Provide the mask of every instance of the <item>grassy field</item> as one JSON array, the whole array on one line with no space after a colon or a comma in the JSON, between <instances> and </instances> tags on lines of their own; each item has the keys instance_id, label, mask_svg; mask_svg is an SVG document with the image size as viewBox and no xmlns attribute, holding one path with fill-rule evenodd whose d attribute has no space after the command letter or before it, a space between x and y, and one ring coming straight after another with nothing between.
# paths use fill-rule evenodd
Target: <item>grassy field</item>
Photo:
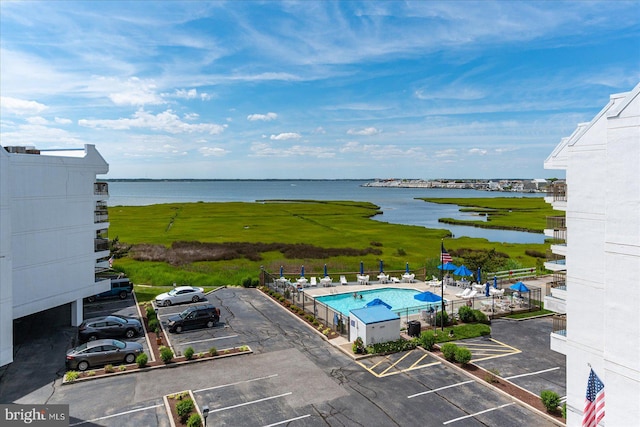
<instances>
[{"instance_id":1,"label":"grassy field","mask_svg":"<svg viewBox=\"0 0 640 427\"><path fill-rule=\"evenodd\" d=\"M480 258L471 256L468 251L498 252L505 255L503 259L505 269L540 266L542 261L531 253L545 253L548 244L503 244L465 237L450 239L448 230L391 224L369 219L380 210L372 203L339 201L273 202L258 203L187 203L144 206L118 206L109 209L110 224L109 238L118 242L119 252L113 267L126 272L136 284L158 285L185 284L207 287L239 284L247 277L258 278L261 266L276 274L282 265L288 277L298 275L304 264L306 276L321 275L326 264L331 276L358 271L361 260L369 272L378 272L380 259L384 261L385 272L403 271L408 261L412 270L426 267L427 275L436 274L441 242L443 238L447 249L453 255L455 264L464 263L473 270ZM517 202L529 203L529 199L510 199L517 201L511 209L515 215L508 216L513 223L538 223L545 218L534 218L527 209L518 209ZM196 244L200 249L195 258L186 257ZM525 215L524 221L518 215L519 211ZM468 199L455 199L458 204Z\"/></svg>"},{"instance_id":2,"label":"grassy field","mask_svg":"<svg viewBox=\"0 0 640 427\"><path fill-rule=\"evenodd\" d=\"M506 229L542 233L546 225L546 216L563 216L563 212L553 210L551 206L541 197L527 197L515 198L500 197L496 198L420 198L425 201L442 204L454 204L464 207L460 211L476 213L487 217L485 221L462 220L442 217L441 222L463 225L472 225L476 227Z\"/></svg>"}]
</instances>

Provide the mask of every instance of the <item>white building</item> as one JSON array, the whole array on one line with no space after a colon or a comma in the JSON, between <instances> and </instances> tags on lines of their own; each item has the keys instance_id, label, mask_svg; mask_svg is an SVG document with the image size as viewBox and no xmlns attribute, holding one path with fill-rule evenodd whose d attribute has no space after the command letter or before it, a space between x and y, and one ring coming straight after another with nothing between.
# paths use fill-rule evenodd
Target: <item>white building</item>
<instances>
[{"instance_id":1,"label":"white building","mask_svg":"<svg viewBox=\"0 0 640 427\"><path fill-rule=\"evenodd\" d=\"M356 309L350 311L350 341L353 342L359 337L362 339L365 346L376 343L381 343L393 341L400 339L400 317L395 313L383 305L374 305L372 306Z\"/></svg>"},{"instance_id":2,"label":"white building","mask_svg":"<svg viewBox=\"0 0 640 427\"><path fill-rule=\"evenodd\" d=\"M566 184L556 185L548 200L558 209L566 211L566 245L553 245L552 249L557 258L544 265L556 264L559 274L566 268L566 287L558 280L549 300L559 312L566 312L566 329L560 326L551 336L551 348L566 355L567 379L567 426L581 425L590 366L605 384L605 416L601 423L610 426L637 426L640 419L640 256L640 83L632 91L611 96L609 103L588 123L580 124L574 133L562 141L545 162L545 169L566 169ZM562 225L556 222L556 227L548 226L549 231L561 231ZM566 256L566 263L559 262Z\"/></svg>"},{"instance_id":3,"label":"white building","mask_svg":"<svg viewBox=\"0 0 640 427\"><path fill-rule=\"evenodd\" d=\"M40 151L23 147L0 147L0 366L13 362L13 320L66 304L71 304L71 325L79 325L83 319L82 306L83 298L109 289L110 280L96 280L95 270L108 267L109 248L107 239L108 221L106 201L108 197L107 184L96 182L96 175L108 173L108 165L93 145L85 145L84 150L60 152L54 151Z\"/></svg>"}]
</instances>

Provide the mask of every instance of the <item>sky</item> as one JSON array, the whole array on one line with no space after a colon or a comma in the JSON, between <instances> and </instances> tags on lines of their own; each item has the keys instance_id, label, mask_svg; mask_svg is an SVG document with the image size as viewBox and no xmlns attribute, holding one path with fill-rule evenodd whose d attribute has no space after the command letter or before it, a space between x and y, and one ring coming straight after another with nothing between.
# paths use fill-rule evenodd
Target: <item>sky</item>
<instances>
[{"instance_id":1,"label":"sky","mask_svg":"<svg viewBox=\"0 0 640 427\"><path fill-rule=\"evenodd\" d=\"M640 81L640 2L636 1L213 1L0 1L0 139L3 146L34 146L40 149L70 149L93 143L109 164L108 178L280 179L467 178L562 178L564 171L544 170L544 162L561 140L573 133L578 123L589 121L606 105L611 94L629 91Z\"/></svg>"}]
</instances>

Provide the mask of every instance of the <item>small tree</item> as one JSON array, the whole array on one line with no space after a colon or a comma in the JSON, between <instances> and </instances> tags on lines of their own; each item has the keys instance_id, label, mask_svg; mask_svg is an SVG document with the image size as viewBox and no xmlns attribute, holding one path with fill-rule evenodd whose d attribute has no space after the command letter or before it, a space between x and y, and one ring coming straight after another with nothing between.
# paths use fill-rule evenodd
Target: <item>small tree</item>
<instances>
[{"instance_id":1,"label":"small tree","mask_svg":"<svg viewBox=\"0 0 640 427\"><path fill-rule=\"evenodd\" d=\"M560 404L560 397L557 393L550 390L543 390L540 396L543 404L549 413L553 413L557 411Z\"/></svg>"},{"instance_id":2,"label":"small tree","mask_svg":"<svg viewBox=\"0 0 640 427\"><path fill-rule=\"evenodd\" d=\"M148 356L144 353L140 353L136 358L136 363L140 369L146 366L148 362Z\"/></svg>"},{"instance_id":3,"label":"small tree","mask_svg":"<svg viewBox=\"0 0 640 427\"><path fill-rule=\"evenodd\" d=\"M187 360L191 360L193 357L194 353L194 349L191 347L187 347L184 352L184 355Z\"/></svg>"}]
</instances>

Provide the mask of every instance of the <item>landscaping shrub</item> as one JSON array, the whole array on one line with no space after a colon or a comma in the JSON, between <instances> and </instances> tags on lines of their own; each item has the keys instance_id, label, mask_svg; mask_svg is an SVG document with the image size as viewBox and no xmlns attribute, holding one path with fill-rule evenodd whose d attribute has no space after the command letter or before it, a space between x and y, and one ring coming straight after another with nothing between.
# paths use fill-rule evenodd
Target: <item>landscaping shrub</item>
<instances>
[{"instance_id":1,"label":"landscaping shrub","mask_svg":"<svg viewBox=\"0 0 640 427\"><path fill-rule=\"evenodd\" d=\"M468 348L464 347L458 347L455 351L455 361L459 363L464 366L465 365L469 363L472 357L472 353L471 352Z\"/></svg>"},{"instance_id":2,"label":"landscaping shrub","mask_svg":"<svg viewBox=\"0 0 640 427\"><path fill-rule=\"evenodd\" d=\"M566 411L566 403L567 402L563 403L562 408L562 416L565 420L567 416Z\"/></svg>"},{"instance_id":3,"label":"landscaping shrub","mask_svg":"<svg viewBox=\"0 0 640 427\"><path fill-rule=\"evenodd\" d=\"M79 372L77 371L67 371L65 375L65 380L69 382L72 382L78 379L79 377Z\"/></svg>"},{"instance_id":4,"label":"landscaping shrub","mask_svg":"<svg viewBox=\"0 0 640 427\"><path fill-rule=\"evenodd\" d=\"M140 353L136 358L136 363L139 368L142 368L146 366L148 362L148 356L144 353Z\"/></svg>"},{"instance_id":5,"label":"landscaping shrub","mask_svg":"<svg viewBox=\"0 0 640 427\"><path fill-rule=\"evenodd\" d=\"M253 281L251 277L245 277L242 281L242 286L246 288L248 288L252 286L252 281Z\"/></svg>"},{"instance_id":6,"label":"landscaping shrub","mask_svg":"<svg viewBox=\"0 0 640 427\"><path fill-rule=\"evenodd\" d=\"M171 348L164 346L159 347L160 352L160 356L163 362L165 363L169 363L172 359L174 355L173 350L172 352Z\"/></svg>"},{"instance_id":7,"label":"landscaping shrub","mask_svg":"<svg viewBox=\"0 0 640 427\"><path fill-rule=\"evenodd\" d=\"M149 330L154 331L159 328L159 322L157 318L153 318L148 321Z\"/></svg>"},{"instance_id":8,"label":"landscaping shrub","mask_svg":"<svg viewBox=\"0 0 640 427\"><path fill-rule=\"evenodd\" d=\"M176 408L177 414L180 418L182 423L186 422L189 415L194 408L194 403L192 399L185 399L180 401L176 404Z\"/></svg>"},{"instance_id":9,"label":"landscaping shrub","mask_svg":"<svg viewBox=\"0 0 640 427\"><path fill-rule=\"evenodd\" d=\"M258 278L254 278L252 281L252 287L258 287L260 283L260 280Z\"/></svg>"},{"instance_id":10,"label":"landscaping shrub","mask_svg":"<svg viewBox=\"0 0 640 427\"><path fill-rule=\"evenodd\" d=\"M107 373L111 373L115 372L113 365L109 364L104 366L104 372Z\"/></svg>"},{"instance_id":11,"label":"landscaping shrub","mask_svg":"<svg viewBox=\"0 0 640 427\"><path fill-rule=\"evenodd\" d=\"M149 321L156 318L156 315L155 310L152 305L146 305L146 316Z\"/></svg>"},{"instance_id":12,"label":"landscaping shrub","mask_svg":"<svg viewBox=\"0 0 640 427\"><path fill-rule=\"evenodd\" d=\"M432 331L426 331L422 332L418 339L419 344L426 350L428 351L432 351L436 340L435 335Z\"/></svg>"},{"instance_id":13,"label":"landscaping shrub","mask_svg":"<svg viewBox=\"0 0 640 427\"><path fill-rule=\"evenodd\" d=\"M465 323L470 323L475 321L475 317L474 316L473 311L470 307L466 306L463 306L459 308L458 313L460 320Z\"/></svg>"},{"instance_id":14,"label":"landscaping shrub","mask_svg":"<svg viewBox=\"0 0 640 427\"><path fill-rule=\"evenodd\" d=\"M488 318L486 315L486 314L479 310L473 310L473 315L474 317L476 322L481 323L488 324L489 322Z\"/></svg>"},{"instance_id":15,"label":"landscaping shrub","mask_svg":"<svg viewBox=\"0 0 640 427\"><path fill-rule=\"evenodd\" d=\"M187 347L184 352L184 355L187 360L191 360L193 357L194 353L194 349L191 347Z\"/></svg>"},{"instance_id":16,"label":"landscaping shrub","mask_svg":"<svg viewBox=\"0 0 640 427\"><path fill-rule=\"evenodd\" d=\"M196 413L192 414L191 414L187 421L187 427L201 427L202 425L202 421L200 415Z\"/></svg>"},{"instance_id":17,"label":"landscaping shrub","mask_svg":"<svg viewBox=\"0 0 640 427\"><path fill-rule=\"evenodd\" d=\"M441 350L443 354L443 355L447 361L453 362L455 361L455 357L456 351L458 347L456 344L452 343L446 343L442 345Z\"/></svg>"},{"instance_id":18,"label":"landscaping shrub","mask_svg":"<svg viewBox=\"0 0 640 427\"><path fill-rule=\"evenodd\" d=\"M444 312L440 311L441 312L436 313L435 320L435 326L441 326L442 324L442 319L444 320L444 324L445 326L449 325L449 318L447 313L445 310Z\"/></svg>"},{"instance_id":19,"label":"landscaping shrub","mask_svg":"<svg viewBox=\"0 0 640 427\"><path fill-rule=\"evenodd\" d=\"M410 350L415 348L417 344L415 340L409 340L399 339L399 340L382 343L378 343L372 344L367 347L367 353L372 354L380 354L393 353L397 352Z\"/></svg>"},{"instance_id":20,"label":"landscaping shrub","mask_svg":"<svg viewBox=\"0 0 640 427\"><path fill-rule=\"evenodd\" d=\"M211 356L216 356L218 353L216 348L215 347L211 347L208 352L210 355Z\"/></svg>"},{"instance_id":21,"label":"landscaping shrub","mask_svg":"<svg viewBox=\"0 0 640 427\"><path fill-rule=\"evenodd\" d=\"M547 411L551 413L556 412L560 403L560 397L557 393L550 390L543 390L540 396L543 404L547 410Z\"/></svg>"},{"instance_id":22,"label":"landscaping shrub","mask_svg":"<svg viewBox=\"0 0 640 427\"><path fill-rule=\"evenodd\" d=\"M496 369L489 369L486 375L485 376L485 381L489 382L490 383L495 383L499 382L499 378L498 378L500 374L498 370Z\"/></svg>"},{"instance_id":23,"label":"landscaping shrub","mask_svg":"<svg viewBox=\"0 0 640 427\"><path fill-rule=\"evenodd\" d=\"M353 353L355 354L359 354L364 353L365 350L363 341L361 337L357 337L352 346Z\"/></svg>"}]
</instances>

